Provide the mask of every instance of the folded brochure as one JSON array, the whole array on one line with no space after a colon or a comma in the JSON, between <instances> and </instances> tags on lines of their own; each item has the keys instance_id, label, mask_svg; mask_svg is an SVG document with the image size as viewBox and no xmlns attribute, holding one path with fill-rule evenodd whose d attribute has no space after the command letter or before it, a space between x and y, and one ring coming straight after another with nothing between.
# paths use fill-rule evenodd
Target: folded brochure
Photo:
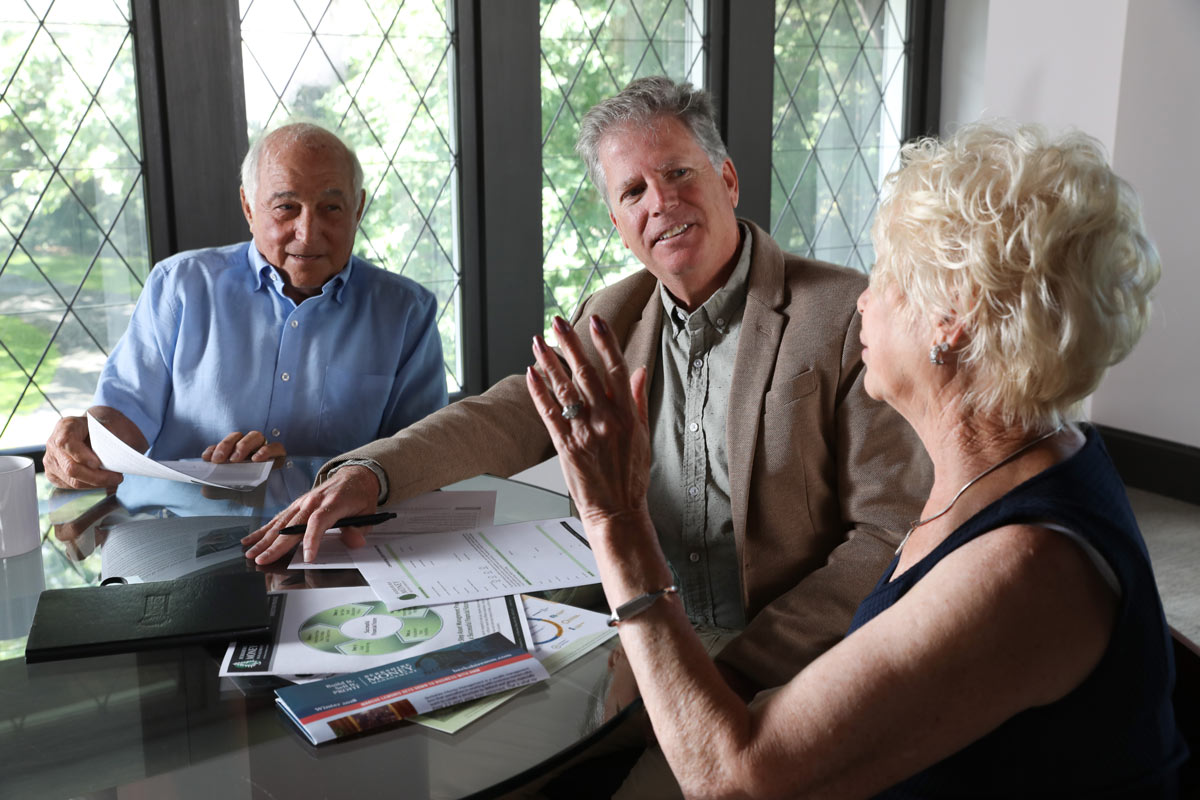
<instances>
[{"instance_id":1,"label":"folded brochure","mask_svg":"<svg viewBox=\"0 0 1200 800\"><path fill-rule=\"evenodd\" d=\"M540 662L522 647L514 644L497 632L483 637L378 667L310 683L276 689L277 704L314 745L392 725L406 718L544 680L549 675Z\"/></svg>"},{"instance_id":2,"label":"folded brochure","mask_svg":"<svg viewBox=\"0 0 1200 800\"><path fill-rule=\"evenodd\" d=\"M522 602L531 630L534 655L552 675L617 634L616 628L607 625L608 615L593 612L529 595L522 595ZM453 734L509 700L523 689L518 688L438 711L416 717L411 721L444 733Z\"/></svg>"},{"instance_id":3,"label":"folded brochure","mask_svg":"<svg viewBox=\"0 0 1200 800\"><path fill-rule=\"evenodd\" d=\"M531 640L522 602L512 597L388 611L367 586L303 589L273 593L267 597L272 631L268 641L231 642L219 670L220 676L349 673L373 668L496 632L517 644L526 645Z\"/></svg>"}]
</instances>

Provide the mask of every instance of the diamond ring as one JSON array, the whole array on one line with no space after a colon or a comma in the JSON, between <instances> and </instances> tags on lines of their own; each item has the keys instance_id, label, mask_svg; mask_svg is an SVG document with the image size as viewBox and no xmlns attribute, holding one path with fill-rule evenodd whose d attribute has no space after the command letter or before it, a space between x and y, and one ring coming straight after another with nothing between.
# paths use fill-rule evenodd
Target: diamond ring
<instances>
[{"instance_id":1,"label":"diamond ring","mask_svg":"<svg viewBox=\"0 0 1200 800\"><path fill-rule=\"evenodd\" d=\"M583 402L575 402L564 406L561 413L564 419L571 420L577 417L583 408Z\"/></svg>"}]
</instances>

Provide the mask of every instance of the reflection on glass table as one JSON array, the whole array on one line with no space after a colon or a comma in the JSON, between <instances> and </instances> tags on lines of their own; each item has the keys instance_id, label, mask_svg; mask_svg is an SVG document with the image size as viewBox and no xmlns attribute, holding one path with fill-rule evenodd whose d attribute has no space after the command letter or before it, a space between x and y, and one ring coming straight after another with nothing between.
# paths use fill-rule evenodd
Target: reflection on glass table
<instances>
[{"instance_id":1,"label":"reflection on glass table","mask_svg":"<svg viewBox=\"0 0 1200 800\"><path fill-rule=\"evenodd\" d=\"M0 798L134 795L161 798L219 796L223 798L356 796L371 793L408 797L484 797L519 784L571 755L629 708L631 698L608 698L614 638L453 735L410 724L314 749L273 706L277 677L221 679L216 675L224 648L190 647L26 665L22 652L37 595L42 589L94 585L101 581L105 555L130 522L192 532L162 536L162 550L140 553L142 572L185 554L167 573L258 570L270 590L362 584L358 571L259 569L242 559L235 533L268 518L308 488L321 459L293 458L262 486L246 494L146 478L127 478L118 493L53 491L39 475L39 500L44 535L41 549L0 564ZM568 498L540 488L483 475L445 488L497 492L496 524L565 516L571 513ZM207 529L198 516L215 521Z\"/></svg>"}]
</instances>

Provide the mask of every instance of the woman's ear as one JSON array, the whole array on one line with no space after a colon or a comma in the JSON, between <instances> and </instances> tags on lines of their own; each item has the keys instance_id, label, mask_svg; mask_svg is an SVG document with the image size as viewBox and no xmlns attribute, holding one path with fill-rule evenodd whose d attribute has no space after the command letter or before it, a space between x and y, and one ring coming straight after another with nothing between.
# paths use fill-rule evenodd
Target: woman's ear
<instances>
[{"instance_id":1,"label":"woman's ear","mask_svg":"<svg viewBox=\"0 0 1200 800\"><path fill-rule=\"evenodd\" d=\"M965 325L962 319L952 311L951 314L943 316L935 326L943 341L952 349L957 349L965 338Z\"/></svg>"}]
</instances>

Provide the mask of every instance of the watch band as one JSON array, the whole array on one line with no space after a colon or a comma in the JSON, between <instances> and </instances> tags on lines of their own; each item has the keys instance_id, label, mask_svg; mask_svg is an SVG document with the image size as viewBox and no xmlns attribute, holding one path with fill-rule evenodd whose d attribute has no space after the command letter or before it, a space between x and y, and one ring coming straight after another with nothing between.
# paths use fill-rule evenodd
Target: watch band
<instances>
[{"instance_id":1,"label":"watch band","mask_svg":"<svg viewBox=\"0 0 1200 800\"><path fill-rule=\"evenodd\" d=\"M661 597L668 594L676 594L678 590L676 585L671 585L662 589L640 595L620 605L611 613L607 624L611 627L628 620L647 610Z\"/></svg>"}]
</instances>

